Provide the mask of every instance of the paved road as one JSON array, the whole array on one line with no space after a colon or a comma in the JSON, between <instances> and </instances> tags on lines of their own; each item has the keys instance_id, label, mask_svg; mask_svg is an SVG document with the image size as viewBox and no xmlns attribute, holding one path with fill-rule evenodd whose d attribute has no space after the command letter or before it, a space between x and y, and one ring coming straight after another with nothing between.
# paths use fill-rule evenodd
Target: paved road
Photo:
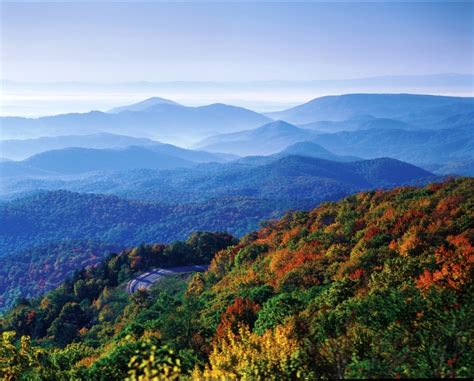
<instances>
[{"instance_id":1,"label":"paved road","mask_svg":"<svg viewBox=\"0 0 474 381\"><path fill-rule=\"evenodd\" d=\"M195 265L191 266L183 266L164 269L154 269L142 274L127 283L127 292L131 295L139 289L148 289L156 282L163 277L175 274L183 273L198 272L203 272L207 270L209 266L207 265Z\"/></svg>"}]
</instances>

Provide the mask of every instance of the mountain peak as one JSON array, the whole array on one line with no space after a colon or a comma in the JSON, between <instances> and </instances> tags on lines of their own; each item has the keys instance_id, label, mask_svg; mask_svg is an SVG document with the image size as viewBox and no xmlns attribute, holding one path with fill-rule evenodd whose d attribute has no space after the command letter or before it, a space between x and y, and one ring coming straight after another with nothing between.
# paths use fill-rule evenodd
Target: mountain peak
<instances>
[{"instance_id":1,"label":"mountain peak","mask_svg":"<svg viewBox=\"0 0 474 381\"><path fill-rule=\"evenodd\" d=\"M179 106L179 104L171 100L154 96L156 97L151 97L137 103L132 104L118 107L112 109L107 112L112 113L117 113L125 111L144 111L151 107L159 105L172 105Z\"/></svg>"}]
</instances>

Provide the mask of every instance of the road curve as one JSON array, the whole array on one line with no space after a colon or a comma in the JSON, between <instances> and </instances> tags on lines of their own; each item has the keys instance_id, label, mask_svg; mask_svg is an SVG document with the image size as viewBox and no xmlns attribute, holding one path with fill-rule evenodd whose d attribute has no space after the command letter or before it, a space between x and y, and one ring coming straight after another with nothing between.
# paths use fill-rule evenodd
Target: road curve
<instances>
[{"instance_id":1,"label":"road curve","mask_svg":"<svg viewBox=\"0 0 474 381\"><path fill-rule=\"evenodd\" d=\"M134 293L139 289L149 289L152 285L163 277L176 274L182 273L199 272L203 272L208 269L209 265L193 265L189 266L184 266L162 269L164 268L154 269L149 271L142 274L128 282L126 287L128 294L132 295Z\"/></svg>"}]
</instances>

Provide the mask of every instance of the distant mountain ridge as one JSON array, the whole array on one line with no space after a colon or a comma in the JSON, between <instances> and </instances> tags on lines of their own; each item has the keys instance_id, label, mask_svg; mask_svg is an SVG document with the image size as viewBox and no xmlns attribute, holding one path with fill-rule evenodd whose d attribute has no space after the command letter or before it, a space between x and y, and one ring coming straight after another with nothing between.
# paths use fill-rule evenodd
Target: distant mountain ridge
<instances>
[{"instance_id":1,"label":"distant mountain ridge","mask_svg":"<svg viewBox=\"0 0 474 381\"><path fill-rule=\"evenodd\" d=\"M324 148L320 145L310 141L303 141L289 146L280 152L266 156L247 156L236 160L236 162L245 164L262 165L274 162L278 159L288 156L300 156L339 162L346 162L364 160L355 156L349 156L337 155Z\"/></svg>"},{"instance_id":2,"label":"distant mountain ridge","mask_svg":"<svg viewBox=\"0 0 474 381\"><path fill-rule=\"evenodd\" d=\"M163 104L181 106L181 105L176 102L164 98L156 97L152 97L145 100L132 104L113 108L107 112L112 113L117 113L125 111L145 111L151 107L154 106Z\"/></svg>"},{"instance_id":3,"label":"distant mountain ridge","mask_svg":"<svg viewBox=\"0 0 474 381\"><path fill-rule=\"evenodd\" d=\"M72 135L44 137L34 139L12 140L0 140L0 152L3 157L15 160L22 160L39 153L47 151L73 147L80 148L108 149L117 148L123 148L129 146L145 146L162 145L163 143L144 138L139 138L102 132L88 135Z\"/></svg>"},{"instance_id":4,"label":"distant mountain ridge","mask_svg":"<svg viewBox=\"0 0 474 381\"><path fill-rule=\"evenodd\" d=\"M281 156L296 155L322 159L336 161L353 161L362 160L361 158L354 156L349 156L337 155L330 151L326 149L320 145L310 141L306 141L302 142L296 143L287 147L279 153L274 155Z\"/></svg>"},{"instance_id":5,"label":"distant mountain ridge","mask_svg":"<svg viewBox=\"0 0 474 381\"><path fill-rule=\"evenodd\" d=\"M281 119L294 124L303 124L326 120L331 121L343 121L361 115L370 115L377 118L390 118L397 119L403 122L415 124L421 127L429 128L434 123L444 116L445 118L467 113L474 111L474 98L408 94L347 94L345 95L320 97L298 106L278 112L267 113L266 115L274 119Z\"/></svg>"},{"instance_id":6,"label":"distant mountain ridge","mask_svg":"<svg viewBox=\"0 0 474 381\"><path fill-rule=\"evenodd\" d=\"M375 129L345 132L340 132L332 134L321 134L310 140L339 155L356 155L367 159L383 156L391 157L418 165L441 163L457 160L473 159L474 145L474 128L458 128L456 129L426 130L417 130L411 131L396 129L383 130Z\"/></svg>"},{"instance_id":7,"label":"distant mountain ridge","mask_svg":"<svg viewBox=\"0 0 474 381\"><path fill-rule=\"evenodd\" d=\"M126 245L157 240L167 242L189 235L192 231L209 230L226 230L240 236L253 229L261 220L279 216L289 209L306 209L314 207L323 201L333 201L360 190L391 187L404 184L420 183L436 179L432 174L414 166L392 159L380 159L344 163L298 156L287 156L263 165L223 164L206 164L196 168L176 171L143 171L143 175L131 170L131 177L116 178L122 185L122 189L115 189L112 193L131 198L126 199L110 195L99 195L97 188L89 190L94 194L75 193L63 190L43 192L10 202L0 203L0 253L25 250L29 247L65 239L97 240L106 244ZM103 186L107 181L107 176L101 175L96 178Z\"/></svg>"},{"instance_id":8,"label":"distant mountain ridge","mask_svg":"<svg viewBox=\"0 0 474 381\"><path fill-rule=\"evenodd\" d=\"M12 198L16 192L27 193L38 189L53 190L66 189L71 191L113 194L123 197L172 204L207 201L224 197L239 196L270 200L275 199L284 200L288 208L304 208L308 204L313 205L314 200L320 200L328 195L344 190L346 195L357 189L374 186L393 186L435 177L432 174L417 167L392 159L377 159L353 163L341 159L337 161L294 155L277 155L264 157L246 158L226 163L207 163L169 170L138 169L96 174L91 173L86 176L61 178L57 177L13 177L2 184L1 193L3 197ZM355 167L367 165L384 168L388 172L400 174L401 178L389 180L390 173L378 172L378 178L368 181L356 171ZM401 175L404 171L412 177L408 180ZM387 163L391 163L391 167L386 167ZM68 173L73 174L70 169Z\"/></svg>"},{"instance_id":9,"label":"distant mountain ridge","mask_svg":"<svg viewBox=\"0 0 474 381\"><path fill-rule=\"evenodd\" d=\"M237 132L257 128L276 120L282 120L295 125L323 132L331 132L360 129L438 129L474 126L474 98L410 94L346 94L337 96L327 96L314 99L304 104L282 111L263 114L239 107L217 103L205 106L187 107L166 99L155 97L130 105L114 108L108 113L93 111L86 113L73 113L39 118L1 117L4 137L9 139L21 137L36 137L44 135L87 134L104 132L152 138L161 141L189 145L210 136Z\"/></svg>"},{"instance_id":10,"label":"distant mountain ridge","mask_svg":"<svg viewBox=\"0 0 474 381\"><path fill-rule=\"evenodd\" d=\"M22 161L12 161L0 162L0 172L3 177L14 177L24 175L29 175L33 177L40 177L83 173L99 171L121 171L140 168L157 169L171 169L191 167L199 163L214 162L225 162L235 158L232 155L189 150L167 144L156 143L144 146L126 146L122 148L106 149L71 147L38 153ZM125 142L134 142L132 139Z\"/></svg>"},{"instance_id":11,"label":"distant mountain ridge","mask_svg":"<svg viewBox=\"0 0 474 381\"><path fill-rule=\"evenodd\" d=\"M322 125L330 132L324 132L311 129L298 127L282 121L273 122L268 125L255 129L229 134L222 134L207 138L195 145L206 150L232 153L247 156L276 155L294 144L307 142L316 143L321 148L335 155L367 159L383 157L390 157L416 165L428 168L443 168L440 173L446 174L450 167L454 170L452 174L467 175L472 175L472 165L467 164L474 160L474 121L470 125L468 117L454 118L455 128L428 129L414 128L405 123L390 119L372 118L365 116L362 122L349 121L337 122L318 122L302 125L306 127L317 128ZM306 156L313 156L331 159L327 154L314 155L303 149L300 153ZM378 128L382 121L384 128ZM273 126L268 132L266 126Z\"/></svg>"},{"instance_id":12,"label":"distant mountain ridge","mask_svg":"<svg viewBox=\"0 0 474 381\"><path fill-rule=\"evenodd\" d=\"M217 151L222 152L226 152L242 156L255 155L267 155L276 153L286 148L288 145L302 141L310 140L316 136L316 132L300 128L286 122L280 121L274 121L252 130L247 130L229 134L223 134L210 137L196 143L193 147L212 152Z\"/></svg>"},{"instance_id":13,"label":"distant mountain ridge","mask_svg":"<svg viewBox=\"0 0 474 381\"><path fill-rule=\"evenodd\" d=\"M417 127L407 123L398 120L387 118L378 118L368 115L359 115L342 121L319 121L303 124L299 124L298 127L305 129L311 129L323 133L332 133L344 131L351 131L369 129L405 129L410 130L417 129Z\"/></svg>"},{"instance_id":14,"label":"distant mountain ridge","mask_svg":"<svg viewBox=\"0 0 474 381\"><path fill-rule=\"evenodd\" d=\"M20 137L37 137L47 135L90 134L104 132L150 138L173 143L183 143L192 142L220 132L231 132L258 127L272 120L261 114L244 108L221 104L213 104L205 106L193 107L162 103L153 105L143 111L130 111L126 110L118 113L106 113L98 111L92 111L88 113L75 113L44 117L39 118L1 117L3 136L10 139Z\"/></svg>"},{"instance_id":15,"label":"distant mountain ridge","mask_svg":"<svg viewBox=\"0 0 474 381\"><path fill-rule=\"evenodd\" d=\"M168 169L193 166L195 163L178 157L156 152L142 147L136 147L135 146L119 149L103 149L79 148L70 148L49 151L35 155L21 162L29 166L62 174L69 174L82 173L96 171L111 171L124 170L138 168L151 168Z\"/></svg>"}]
</instances>

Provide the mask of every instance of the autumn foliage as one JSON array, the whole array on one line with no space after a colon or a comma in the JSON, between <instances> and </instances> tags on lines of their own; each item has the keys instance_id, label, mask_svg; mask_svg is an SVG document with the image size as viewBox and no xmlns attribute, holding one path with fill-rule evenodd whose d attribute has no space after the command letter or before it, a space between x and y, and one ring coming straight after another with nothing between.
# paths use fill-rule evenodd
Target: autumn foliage
<instances>
[{"instance_id":1,"label":"autumn foliage","mask_svg":"<svg viewBox=\"0 0 474 381\"><path fill-rule=\"evenodd\" d=\"M84 271L75 279L38 300L20 302L2 320L4 348L0 348L0 364L3 378L22 373L40 379L38 374L53 369L65 379L122 379L128 376L136 378L167 374L194 379L254 379L429 378L456 377L471 378L474 374L474 250L474 179L463 178L419 188L409 187L360 193L334 203L326 203L311 211L290 213L279 220L265 223L261 229L242 238L238 244L226 236L221 246L212 246L214 255L208 271L190 278L186 290L170 283L131 298L124 294L123 282L151 263L165 263L189 254L185 245L142 247L111 258L101 266ZM48 355L43 348L54 348L46 362L40 357ZM208 254L207 244L199 247ZM3 365L11 361L11 369Z\"/></svg>"},{"instance_id":2,"label":"autumn foliage","mask_svg":"<svg viewBox=\"0 0 474 381\"><path fill-rule=\"evenodd\" d=\"M225 337L228 333L230 331L237 335L239 327L243 324L252 327L256 319L256 316L260 308L260 306L246 298L237 297L232 305L230 305L222 315L221 320L216 332L216 337L218 341Z\"/></svg>"},{"instance_id":3,"label":"autumn foliage","mask_svg":"<svg viewBox=\"0 0 474 381\"><path fill-rule=\"evenodd\" d=\"M327 203L308 213L298 212L268 224L257 233L245 238L247 245L264 245L268 250L250 263L235 263L235 256L242 246L218 255L220 268L226 268L225 274L212 267L208 276L208 291L220 296L253 295L249 290L270 290L265 299L255 297L261 307L257 314L257 327L274 327L260 335L252 332L251 325L231 325L227 315L223 314L204 375L211 377L239 378L257 374L265 378L271 374L261 370L270 367L277 378L296 378L296 373L271 367L263 354L244 355L258 348L259 353L266 353L264 342L285 331L288 348L294 343L293 351L306 361L300 367L308 377L336 378L347 377L444 377L473 375L474 358L470 345L474 344L473 304L474 179L458 179L422 188L400 188L385 192L371 192L355 195L337 203ZM299 301L294 308L273 301L285 295ZM288 358L275 352L275 356L285 364ZM286 331L290 320L293 328L291 334Z\"/></svg>"}]
</instances>

